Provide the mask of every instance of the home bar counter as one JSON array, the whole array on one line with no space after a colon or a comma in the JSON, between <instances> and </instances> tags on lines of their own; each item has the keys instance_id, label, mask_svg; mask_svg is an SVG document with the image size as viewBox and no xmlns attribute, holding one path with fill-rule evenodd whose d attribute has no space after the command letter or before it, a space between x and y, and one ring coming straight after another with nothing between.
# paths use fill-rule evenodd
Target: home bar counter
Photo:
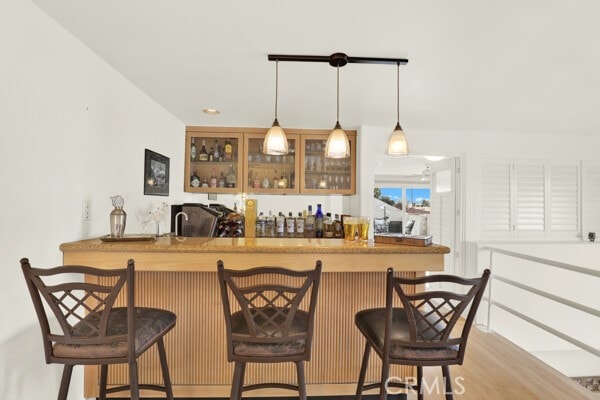
<instances>
[{"instance_id":1,"label":"home bar counter","mask_svg":"<svg viewBox=\"0 0 600 400\"><path fill-rule=\"evenodd\" d=\"M450 251L446 246L434 245L422 247L373 243L346 242L340 239L236 238L191 238L168 236L149 241L109 242L93 239L61 244L65 265L86 265L101 268L125 268L128 259L134 259L136 271L136 305L163 308L175 312L178 317L176 328L165 337L165 346L175 397L229 397L234 363L227 362L224 318L216 272L216 262L221 258L228 269L244 269L259 266L279 266L300 270L313 269L317 260L324 262L317 304L311 361L306 363L307 395L354 395L365 341L354 325L354 314L361 309L384 306L385 270L392 266L398 276L414 277L429 271L443 271L445 254ZM296 383L295 367L289 364L248 364L245 383L249 384L268 381ZM138 361L140 382L160 384L162 380L156 349L150 349ZM98 397L98 367L88 366L85 370L85 397ZM109 367L108 385L126 384L128 380L126 364ZM294 392L278 389L263 389L250 392L245 396L293 396ZM368 381L377 381L380 371L379 357L372 357L367 376ZM413 368L400 366L392 370L394 376L412 376Z\"/></svg>"}]
</instances>

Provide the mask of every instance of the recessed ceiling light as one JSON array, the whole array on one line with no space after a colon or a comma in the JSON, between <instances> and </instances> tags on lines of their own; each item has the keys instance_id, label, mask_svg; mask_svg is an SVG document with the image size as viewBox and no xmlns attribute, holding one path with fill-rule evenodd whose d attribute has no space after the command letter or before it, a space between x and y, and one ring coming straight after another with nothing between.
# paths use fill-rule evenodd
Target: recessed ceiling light
<instances>
[{"instance_id":1,"label":"recessed ceiling light","mask_svg":"<svg viewBox=\"0 0 600 400\"><path fill-rule=\"evenodd\" d=\"M439 161L445 158L445 156L422 156L429 161L430 161L434 162Z\"/></svg>"},{"instance_id":2,"label":"recessed ceiling light","mask_svg":"<svg viewBox=\"0 0 600 400\"><path fill-rule=\"evenodd\" d=\"M204 110L202 111L206 114L212 115L216 115L220 114L220 111L215 109L209 108L202 109Z\"/></svg>"}]
</instances>

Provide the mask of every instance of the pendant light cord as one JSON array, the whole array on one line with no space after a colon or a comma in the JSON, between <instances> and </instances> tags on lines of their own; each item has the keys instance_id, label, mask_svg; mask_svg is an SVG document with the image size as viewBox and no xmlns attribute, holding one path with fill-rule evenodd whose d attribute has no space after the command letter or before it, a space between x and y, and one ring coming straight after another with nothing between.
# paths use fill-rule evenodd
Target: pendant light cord
<instances>
[{"instance_id":1,"label":"pendant light cord","mask_svg":"<svg viewBox=\"0 0 600 400\"><path fill-rule=\"evenodd\" d=\"M277 120L278 101L278 60L276 60L276 88L275 109L275 120Z\"/></svg>"},{"instance_id":2,"label":"pendant light cord","mask_svg":"<svg viewBox=\"0 0 600 400\"><path fill-rule=\"evenodd\" d=\"M337 106L337 121L335 122L339 123L339 63L337 66L337 98L336 102Z\"/></svg>"},{"instance_id":3,"label":"pendant light cord","mask_svg":"<svg viewBox=\"0 0 600 400\"><path fill-rule=\"evenodd\" d=\"M399 79L400 63L398 63L397 66L397 122L399 125Z\"/></svg>"}]
</instances>

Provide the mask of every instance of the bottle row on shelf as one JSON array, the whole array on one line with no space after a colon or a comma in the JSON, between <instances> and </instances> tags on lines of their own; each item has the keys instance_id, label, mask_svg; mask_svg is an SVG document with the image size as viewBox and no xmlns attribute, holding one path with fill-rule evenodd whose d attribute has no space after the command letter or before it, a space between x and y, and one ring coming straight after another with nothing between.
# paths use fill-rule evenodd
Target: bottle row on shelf
<instances>
[{"instance_id":1,"label":"bottle row on shelf","mask_svg":"<svg viewBox=\"0 0 600 400\"><path fill-rule=\"evenodd\" d=\"M286 218L281 211L276 217L270 212L267 217L261 212L257 218L256 223L256 237L277 237L300 238L343 238L343 227L338 213L332 218L330 212L324 215L321 209L321 204L317 204L316 214L312 214L312 206L308 205L308 211L298 212L295 218L291 211Z\"/></svg>"},{"instance_id":2,"label":"bottle row on shelf","mask_svg":"<svg viewBox=\"0 0 600 400\"><path fill-rule=\"evenodd\" d=\"M275 189L288 189L286 188L295 189L295 171L290 172L284 169L281 174L278 174L277 170L274 169L273 176L270 180L269 176L272 171L267 169L261 170L254 170L250 169L248 176L248 187L252 188Z\"/></svg>"},{"instance_id":3,"label":"bottle row on shelf","mask_svg":"<svg viewBox=\"0 0 600 400\"><path fill-rule=\"evenodd\" d=\"M207 188L236 188L236 173L234 169L232 164L229 164L229 167L226 173L222 170L218 171L214 166L212 169L210 177L204 176L200 177L195 169L190 179L190 183L192 187L196 188L200 187Z\"/></svg>"},{"instance_id":4,"label":"bottle row on shelf","mask_svg":"<svg viewBox=\"0 0 600 400\"><path fill-rule=\"evenodd\" d=\"M237 150L230 138L226 139L222 146L217 138L215 140L214 146L211 146L208 152L206 148L206 142L203 138L201 147L199 151L198 150L195 143L195 138L191 138L191 142L190 157L191 161L212 162L222 161L227 162L235 161L237 157Z\"/></svg>"}]
</instances>

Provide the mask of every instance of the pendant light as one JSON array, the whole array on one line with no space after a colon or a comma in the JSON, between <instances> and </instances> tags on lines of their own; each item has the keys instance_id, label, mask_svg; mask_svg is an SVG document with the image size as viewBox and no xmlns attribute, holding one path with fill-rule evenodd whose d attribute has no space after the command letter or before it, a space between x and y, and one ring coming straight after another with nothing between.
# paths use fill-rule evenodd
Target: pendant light
<instances>
[{"instance_id":1,"label":"pendant light","mask_svg":"<svg viewBox=\"0 0 600 400\"><path fill-rule=\"evenodd\" d=\"M263 143L263 153L273 155L286 155L288 152L288 142L284 131L279 124L277 118L278 92L278 60L276 60L276 81L275 114L275 118L272 127L268 130Z\"/></svg>"},{"instance_id":2,"label":"pendant light","mask_svg":"<svg viewBox=\"0 0 600 400\"><path fill-rule=\"evenodd\" d=\"M399 77L400 63L397 63L397 125L392 133L389 138L387 151L385 155L392 157L398 157L405 156L409 154L409 148L406 136L399 123Z\"/></svg>"},{"instance_id":3,"label":"pendant light","mask_svg":"<svg viewBox=\"0 0 600 400\"><path fill-rule=\"evenodd\" d=\"M350 154L350 147L348 138L345 132L341 127L339 121L339 72L340 62L337 62L336 66L337 70L337 115L336 124L333 130L330 134L327 141L325 149L325 157L332 158L347 158Z\"/></svg>"}]
</instances>

